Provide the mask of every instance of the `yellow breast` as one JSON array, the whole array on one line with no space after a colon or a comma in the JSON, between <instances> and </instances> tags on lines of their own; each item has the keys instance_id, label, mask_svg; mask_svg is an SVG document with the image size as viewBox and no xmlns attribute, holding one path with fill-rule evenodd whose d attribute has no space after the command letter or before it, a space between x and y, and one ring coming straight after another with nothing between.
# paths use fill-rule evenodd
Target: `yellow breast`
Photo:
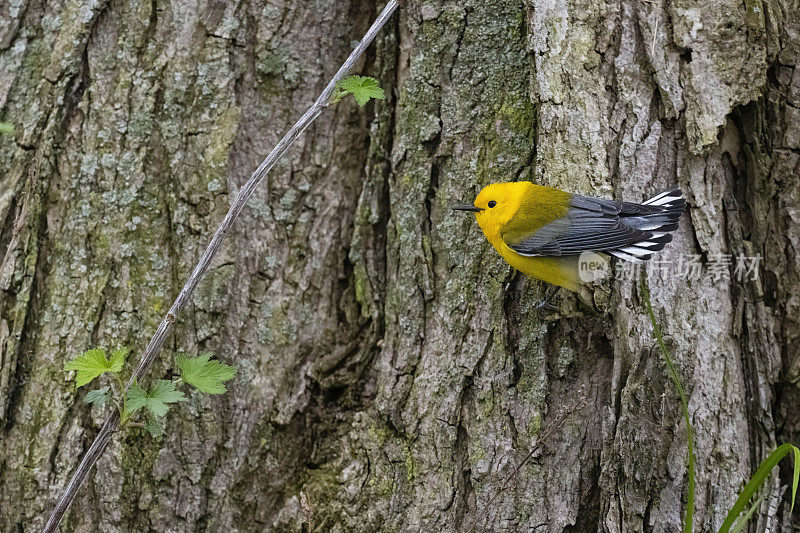
<instances>
[{"instance_id":1,"label":"yellow breast","mask_svg":"<svg viewBox=\"0 0 800 533\"><path fill-rule=\"evenodd\" d=\"M572 291L578 291L581 283L579 273L578 256L558 257L524 256L514 251L498 236L486 236L489 241L498 252L510 265L528 276L556 285L560 286Z\"/></svg>"}]
</instances>

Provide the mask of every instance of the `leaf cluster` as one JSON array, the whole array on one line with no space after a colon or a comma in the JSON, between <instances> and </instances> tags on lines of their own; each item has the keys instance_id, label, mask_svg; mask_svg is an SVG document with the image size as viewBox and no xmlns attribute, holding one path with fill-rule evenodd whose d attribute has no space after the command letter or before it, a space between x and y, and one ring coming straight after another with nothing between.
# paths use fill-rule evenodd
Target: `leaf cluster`
<instances>
[{"instance_id":1,"label":"leaf cluster","mask_svg":"<svg viewBox=\"0 0 800 533\"><path fill-rule=\"evenodd\" d=\"M340 81L332 98L332 103L337 103L348 94L352 94L355 100L359 106L363 106L371 99L377 99L382 100L386 97L384 91L379 85L377 79L370 77L356 75L352 75Z\"/></svg>"},{"instance_id":2,"label":"leaf cluster","mask_svg":"<svg viewBox=\"0 0 800 533\"><path fill-rule=\"evenodd\" d=\"M98 406L113 403L119 411L121 424L130 423L141 426L148 430L152 436L158 436L164 433L164 419L171 405L180 402L187 401L187 396L176 386L185 383L205 394L221 394L228 391L223 383L233 378L236 373L236 368L211 359L211 353L206 353L194 358L179 353L176 358L176 363L181 373L180 377L174 380L158 380L150 389L144 389L135 379L126 389L120 376L130 350L124 347L114 350L108 358L105 348L97 347L89 350L67 362L64 367L64 371L75 371L76 386L83 386L104 375L110 376L110 384L88 392L82 401ZM145 417L144 422L131 422L137 414Z\"/></svg>"}]
</instances>

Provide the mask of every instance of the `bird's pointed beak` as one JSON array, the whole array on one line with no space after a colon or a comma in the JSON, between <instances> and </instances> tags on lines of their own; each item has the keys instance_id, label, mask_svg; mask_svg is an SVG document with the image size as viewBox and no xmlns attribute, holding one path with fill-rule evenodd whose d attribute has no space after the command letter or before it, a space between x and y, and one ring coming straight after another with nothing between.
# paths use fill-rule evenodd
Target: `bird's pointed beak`
<instances>
[{"instance_id":1,"label":"bird's pointed beak","mask_svg":"<svg viewBox=\"0 0 800 533\"><path fill-rule=\"evenodd\" d=\"M470 204L458 204L452 207L453 210L464 211L479 212L483 210Z\"/></svg>"}]
</instances>

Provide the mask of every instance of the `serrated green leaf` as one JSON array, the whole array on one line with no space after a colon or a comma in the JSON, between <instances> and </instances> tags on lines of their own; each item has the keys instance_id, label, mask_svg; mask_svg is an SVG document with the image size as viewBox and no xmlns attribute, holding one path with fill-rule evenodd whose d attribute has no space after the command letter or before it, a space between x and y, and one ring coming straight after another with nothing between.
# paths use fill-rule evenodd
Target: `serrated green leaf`
<instances>
[{"instance_id":1,"label":"serrated green leaf","mask_svg":"<svg viewBox=\"0 0 800 533\"><path fill-rule=\"evenodd\" d=\"M115 373L121 371L123 367L125 359L130 351L127 347L120 347L112 353L112 355L110 359L111 369L110 371Z\"/></svg>"},{"instance_id":2,"label":"serrated green leaf","mask_svg":"<svg viewBox=\"0 0 800 533\"><path fill-rule=\"evenodd\" d=\"M158 437L164 433L164 424L163 420L157 418L151 414L147 418L144 426L148 431L152 437Z\"/></svg>"},{"instance_id":3,"label":"serrated green leaf","mask_svg":"<svg viewBox=\"0 0 800 533\"><path fill-rule=\"evenodd\" d=\"M88 383L105 372L109 372L116 373L122 370L124 359L124 353L121 358L118 356L119 350L115 351L111 361L106 358L105 348L95 348L88 351L66 363L64 369L67 371L77 370L76 382L79 387Z\"/></svg>"},{"instance_id":4,"label":"serrated green leaf","mask_svg":"<svg viewBox=\"0 0 800 533\"><path fill-rule=\"evenodd\" d=\"M358 105L362 106L367 103L370 99L385 99L385 94L375 78L353 75L342 80L339 84L338 88L339 90L334 97L334 101L338 101L342 97L349 93L353 95Z\"/></svg>"},{"instance_id":5,"label":"serrated green leaf","mask_svg":"<svg viewBox=\"0 0 800 533\"><path fill-rule=\"evenodd\" d=\"M211 353L205 353L198 357L194 358L188 357L182 354L178 354L176 360L177 364L181 371L181 378L187 383L193 386L202 392L210 394L222 394L228 391L222 383L233 378L237 371L235 367L229 365L223 364L216 360L210 361Z\"/></svg>"},{"instance_id":6,"label":"serrated green leaf","mask_svg":"<svg viewBox=\"0 0 800 533\"><path fill-rule=\"evenodd\" d=\"M126 394L126 401L125 408L128 414L132 414L142 408L146 408L151 414L157 417L163 417L167 412L169 408L168 404L184 401L187 399L182 391L175 390L175 382L164 380L159 380L149 392L142 389L136 381L131 385Z\"/></svg>"},{"instance_id":7,"label":"serrated green leaf","mask_svg":"<svg viewBox=\"0 0 800 533\"><path fill-rule=\"evenodd\" d=\"M128 414L132 414L148 404L148 392L139 386L137 381L134 381L127 390L125 394L125 410Z\"/></svg>"},{"instance_id":8,"label":"serrated green leaf","mask_svg":"<svg viewBox=\"0 0 800 533\"><path fill-rule=\"evenodd\" d=\"M92 403L98 405L102 405L107 403L110 399L109 390L109 385L96 390L93 390L87 393L83 401L86 403Z\"/></svg>"},{"instance_id":9,"label":"serrated green leaf","mask_svg":"<svg viewBox=\"0 0 800 533\"><path fill-rule=\"evenodd\" d=\"M379 85L375 78L356 75L351 75L342 80L339 85L344 91L352 93L365 87L371 86L376 87Z\"/></svg>"}]
</instances>

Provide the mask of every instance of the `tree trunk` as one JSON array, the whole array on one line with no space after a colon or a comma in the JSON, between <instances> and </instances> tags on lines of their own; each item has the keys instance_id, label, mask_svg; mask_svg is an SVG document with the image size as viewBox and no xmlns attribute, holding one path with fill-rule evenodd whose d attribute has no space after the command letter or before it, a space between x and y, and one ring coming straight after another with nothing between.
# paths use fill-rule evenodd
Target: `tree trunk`
<instances>
[{"instance_id":1,"label":"tree trunk","mask_svg":"<svg viewBox=\"0 0 800 533\"><path fill-rule=\"evenodd\" d=\"M240 369L225 396L196 395L169 414L167 435L153 439L136 427L117 434L62 523L63 531L301 531L680 531L686 503L687 441L678 398L655 344L637 281L623 275L580 297L562 291L553 298L557 311L539 308L546 287L515 272L489 247L473 218L449 209L491 182L524 179L586 194L639 202L676 183L683 187L690 207L656 269L646 274L654 307L689 397L697 466L695 529L715 531L756 465L781 442L800 442L800 68L800 5L797 0L465 0L457 2L406 0L358 68L380 79L388 99L359 108L349 99L327 109L255 193L151 373L153 379L170 376L174 352L209 352ZM324 86L381 7L367 1L163 1L16 0L0 5L0 120L14 123L17 135L0 139L0 529L39 529L106 415L88 407L62 369L65 361L91 346L131 346L137 358L184 282L239 187ZM789 466L771 480L751 531L788 532L799 526L789 515ZM761 256L757 279L737 275L738 256ZM678 262L698 256L703 275L679 275Z\"/></svg>"}]
</instances>

